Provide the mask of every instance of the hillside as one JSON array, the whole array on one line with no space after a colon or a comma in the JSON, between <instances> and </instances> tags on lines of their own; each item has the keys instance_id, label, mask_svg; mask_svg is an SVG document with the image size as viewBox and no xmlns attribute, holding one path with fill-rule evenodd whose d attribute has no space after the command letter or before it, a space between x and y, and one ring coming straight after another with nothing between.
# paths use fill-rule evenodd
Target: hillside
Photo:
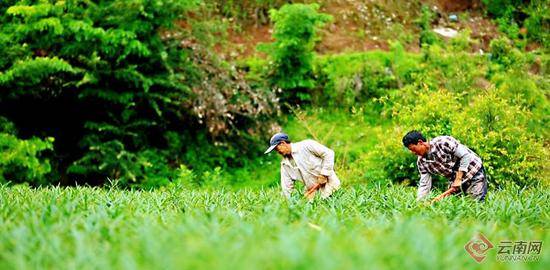
<instances>
[{"instance_id":1,"label":"hillside","mask_svg":"<svg viewBox=\"0 0 550 270\"><path fill-rule=\"evenodd\" d=\"M411 52L420 52L419 36L421 29L418 25L422 15L421 6L429 7L434 16L430 24L432 29L443 28L449 28L460 32L469 30L471 41L476 44L471 48L472 52L488 51L490 40L506 34L500 31L497 24L492 17L488 15L486 10L480 1L448 1L444 0L434 1L375 1L338 0L334 1L318 1L322 12L332 15L334 20L322 30L315 51L320 54L329 54L375 50L389 50L389 41L399 41ZM267 11L269 7L262 6L250 7L243 6L239 13L232 13L227 17L223 17L228 31L221 43L217 45L217 51L225 58L242 58L257 54L256 48L258 44L272 42L272 25ZM540 47L539 43L530 41L527 45L528 51ZM274 1L273 7L277 7L278 2Z\"/></svg>"}]
</instances>

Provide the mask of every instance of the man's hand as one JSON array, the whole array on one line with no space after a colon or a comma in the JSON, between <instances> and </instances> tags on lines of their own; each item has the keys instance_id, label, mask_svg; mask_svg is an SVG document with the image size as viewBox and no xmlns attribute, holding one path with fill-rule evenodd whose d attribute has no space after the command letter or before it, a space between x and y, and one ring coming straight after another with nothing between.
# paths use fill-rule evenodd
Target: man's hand
<instances>
[{"instance_id":1,"label":"man's hand","mask_svg":"<svg viewBox=\"0 0 550 270\"><path fill-rule=\"evenodd\" d=\"M319 175L317 178L317 183L321 184L322 185L326 184L328 181L328 177L323 175Z\"/></svg>"},{"instance_id":2,"label":"man's hand","mask_svg":"<svg viewBox=\"0 0 550 270\"><path fill-rule=\"evenodd\" d=\"M314 197L317 190L325 185L328 181L328 177L323 175L319 175L317 178L317 182L314 186L307 190L307 191L304 195L306 198L310 200Z\"/></svg>"},{"instance_id":3,"label":"man's hand","mask_svg":"<svg viewBox=\"0 0 550 270\"><path fill-rule=\"evenodd\" d=\"M464 172L462 171L457 171L455 179L451 186L452 187L459 189L460 189L462 183L462 179Z\"/></svg>"},{"instance_id":4,"label":"man's hand","mask_svg":"<svg viewBox=\"0 0 550 270\"><path fill-rule=\"evenodd\" d=\"M442 199L451 195L457 191L458 191L459 188L455 187L451 187L446 191L435 198L430 202L433 203L442 200Z\"/></svg>"},{"instance_id":5,"label":"man's hand","mask_svg":"<svg viewBox=\"0 0 550 270\"><path fill-rule=\"evenodd\" d=\"M316 192L321 186L321 184L317 183L314 186L307 190L305 194L304 195L308 200L312 200L314 197Z\"/></svg>"}]
</instances>

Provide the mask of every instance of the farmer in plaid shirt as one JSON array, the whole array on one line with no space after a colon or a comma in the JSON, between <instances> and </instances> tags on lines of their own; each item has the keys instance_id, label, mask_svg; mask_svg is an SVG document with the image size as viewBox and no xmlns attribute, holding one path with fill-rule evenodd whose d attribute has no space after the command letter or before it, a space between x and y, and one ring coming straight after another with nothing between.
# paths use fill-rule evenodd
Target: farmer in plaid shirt
<instances>
[{"instance_id":1,"label":"farmer in plaid shirt","mask_svg":"<svg viewBox=\"0 0 550 270\"><path fill-rule=\"evenodd\" d=\"M487 180L481 159L474 152L454 138L450 136L442 136L436 137L429 141L419 132L414 130L407 133L403 138L403 144L414 154L418 156L417 162L420 178L417 196L418 201L424 198L429 194L432 184L432 175L435 174L441 175L447 178L451 187L455 189L457 193L463 191L479 201L483 201L487 192Z\"/></svg>"}]
</instances>

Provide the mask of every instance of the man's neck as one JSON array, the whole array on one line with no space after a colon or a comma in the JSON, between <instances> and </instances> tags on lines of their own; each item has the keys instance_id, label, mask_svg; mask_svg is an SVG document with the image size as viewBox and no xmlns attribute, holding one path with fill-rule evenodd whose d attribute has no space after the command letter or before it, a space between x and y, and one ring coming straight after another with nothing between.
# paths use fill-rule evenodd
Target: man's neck
<instances>
[{"instance_id":1,"label":"man's neck","mask_svg":"<svg viewBox=\"0 0 550 270\"><path fill-rule=\"evenodd\" d=\"M430 154L431 146L429 142L425 142L425 144L427 148L427 149L423 157L427 159L428 159L432 156Z\"/></svg>"}]
</instances>

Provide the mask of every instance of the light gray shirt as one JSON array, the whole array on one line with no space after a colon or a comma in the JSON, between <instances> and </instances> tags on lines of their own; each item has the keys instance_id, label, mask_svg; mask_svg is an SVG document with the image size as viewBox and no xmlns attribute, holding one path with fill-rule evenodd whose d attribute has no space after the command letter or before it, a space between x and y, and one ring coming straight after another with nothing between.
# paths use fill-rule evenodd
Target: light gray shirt
<instances>
[{"instance_id":1,"label":"light gray shirt","mask_svg":"<svg viewBox=\"0 0 550 270\"><path fill-rule=\"evenodd\" d=\"M317 182L318 176L323 175L328 177L328 181L324 186L319 189L321 197L325 198L329 196L340 187L340 181L334 171L334 151L319 143L313 140L306 140L296 143L291 143L291 155L282 159L281 164L281 185L283 194L288 198L294 189L294 182L299 181L303 183L306 190L314 186Z\"/></svg>"}]
</instances>

